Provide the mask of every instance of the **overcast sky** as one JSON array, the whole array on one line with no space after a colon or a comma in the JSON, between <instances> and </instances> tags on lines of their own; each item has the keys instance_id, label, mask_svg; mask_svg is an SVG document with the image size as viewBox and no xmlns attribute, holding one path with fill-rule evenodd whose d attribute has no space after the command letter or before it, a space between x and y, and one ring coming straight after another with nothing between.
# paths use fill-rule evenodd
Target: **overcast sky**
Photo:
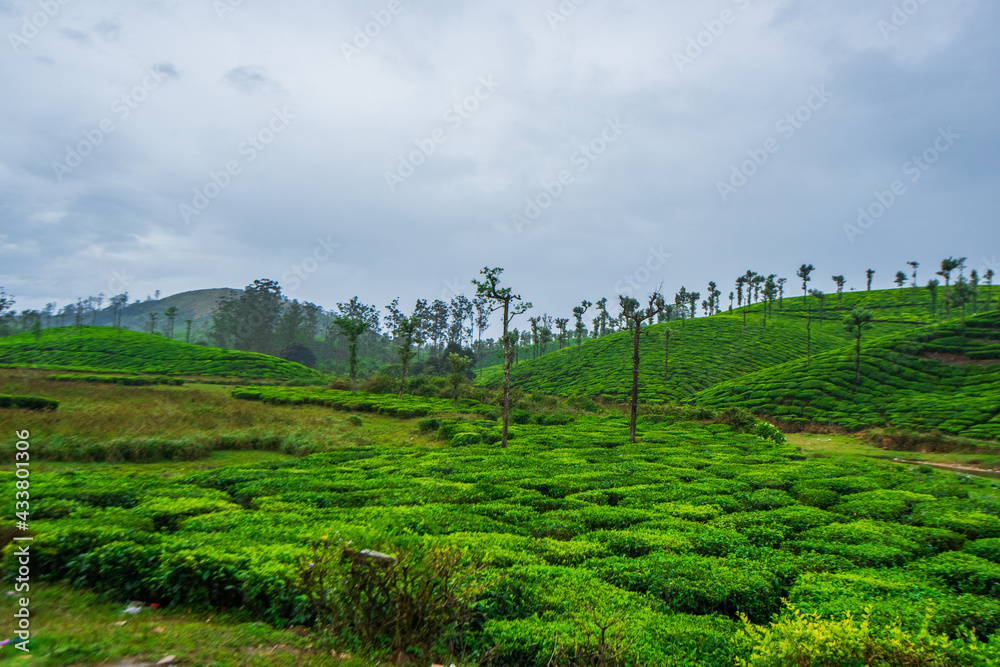
<instances>
[{"instance_id":1,"label":"overcast sky","mask_svg":"<svg viewBox=\"0 0 1000 667\"><path fill-rule=\"evenodd\" d=\"M484 265L505 267L504 281L542 311L565 317L580 300L685 287L705 293L708 280L719 281L725 300L736 276L749 269L791 277L804 261L817 266L814 286L832 292L834 273L863 290L865 268L876 268L876 286L887 287L908 259L920 261L923 283L944 256L968 256L970 268L998 270L1000 19L996 2L984 0L707 0L507 0L503 2L378 0L349 2L233 0L0 0L0 283L22 309L128 290L132 299L210 287L241 287L262 276L280 281L287 296L330 307L355 295L381 307L398 295L404 303L474 292L470 281Z\"/></svg>"}]
</instances>

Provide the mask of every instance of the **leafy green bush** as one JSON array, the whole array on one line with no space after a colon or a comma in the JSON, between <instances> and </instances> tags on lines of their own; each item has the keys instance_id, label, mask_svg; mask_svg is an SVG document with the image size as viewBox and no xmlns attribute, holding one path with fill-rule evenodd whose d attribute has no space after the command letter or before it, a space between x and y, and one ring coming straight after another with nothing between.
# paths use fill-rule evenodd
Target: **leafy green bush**
<instances>
[{"instance_id":1,"label":"leafy green bush","mask_svg":"<svg viewBox=\"0 0 1000 667\"><path fill-rule=\"evenodd\" d=\"M59 405L59 401L57 400L34 396L28 396L8 395L0 394L0 408L8 408L47 411L53 411L57 409Z\"/></svg>"}]
</instances>

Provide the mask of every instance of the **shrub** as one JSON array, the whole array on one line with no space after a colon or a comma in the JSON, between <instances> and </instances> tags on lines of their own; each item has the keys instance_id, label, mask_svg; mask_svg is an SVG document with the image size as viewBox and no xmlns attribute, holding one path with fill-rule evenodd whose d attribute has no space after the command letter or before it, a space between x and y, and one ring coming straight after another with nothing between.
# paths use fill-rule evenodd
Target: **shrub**
<instances>
[{"instance_id":1,"label":"shrub","mask_svg":"<svg viewBox=\"0 0 1000 667\"><path fill-rule=\"evenodd\" d=\"M32 410L46 411L58 409L59 401L57 400L34 396L30 396L8 395L0 394L0 408L8 408Z\"/></svg>"},{"instance_id":2,"label":"shrub","mask_svg":"<svg viewBox=\"0 0 1000 667\"><path fill-rule=\"evenodd\" d=\"M369 550L354 551L323 540L313 545L311 553L300 560L298 587L303 590L319 622L336 636L348 640L355 639L367 651L391 650L394 654L427 660L441 658L454 652L472 615L474 604L483 591L478 568L462 564L461 554L457 550L415 544L393 556Z\"/></svg>"},{"instance_id":3,"label":"shrub","mask_svg":"<svg viewBox=\"0 0 1000 667\"><path fill-rule=\"evenodd\" d=\"M848 612L840 619L825 618L815 613L805 614L789 604L787 609L778 620L766 627L755 625L742 615L743 625L734 638L734 644L743 657L736 658L739 667L863 667L867 665L937 665L941 666L988 665L1000 658L1000 649L995 645L980 643L968 631L955 641L944 635L933 635L925 628L915 633L904 631L899 620L887 625L879 625L872 622L870 611L866 610L857 618Z\"/></svg>"},{"instance_id":4,"label":"shrub","mask_svg":"<svg viewBox=\"0 0 1000 667\"><path fill-rule=\"evenodd\" d=\"M964 550L976 556L992 561L996 563L1000 563L1000 538L987 538L966 543Z\"/></svg>"},{"instance_id":5,"label":"shrub","mask_svg":"<svg viewBox=\"0 0 1000 667\"><path fill-rule=\"evenodd\" d=\"M963 507L944 501L922 503L916 506L913 511L911 521L918 525L942 528L961 533L974 540L1000 537L1000 518L980 512L970 511L963 511Z\"/></svg>"}]
</instances>

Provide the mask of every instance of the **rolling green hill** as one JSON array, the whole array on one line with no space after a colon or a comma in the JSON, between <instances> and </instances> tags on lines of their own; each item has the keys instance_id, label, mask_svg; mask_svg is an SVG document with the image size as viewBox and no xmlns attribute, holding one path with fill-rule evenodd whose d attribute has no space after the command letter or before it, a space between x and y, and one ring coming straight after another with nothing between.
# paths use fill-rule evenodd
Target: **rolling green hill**
<instances>
[{"instance_id":1,"label":"rolling green hill","mask_svg":"<svg viewBox=\"0 0 1000 667\"><path fill-rule=\"evenodd\" d=\"M154 335L105 327L84 326L47 329L42 331L37 341L30 332L0 339L0 364L65 369L132 372L186 376L226 377L275 380L322 384L327 380L324 373L269 355L191 345Z\"/></svg>"},{"instance_id":2,"label":"rolling green hill","mask_svg":"<svg viewBox=\"0 0 1000 667\"><path fill-rule=\"evenodd\" d=\"M842 316L860 304L876 313L872 336L911 331L933 321L927 290L904 289L849 293L826 296L821 311L817 298L785 298L779 307L776 303L764 329L762 303L711 317L702 317L649 327L641 343L640 397L648 401L685 399L718 383L805 357L807 350L806 338L807 316L811 316L812 355L834 350L850 343L850 336L841 325ZM579 351L574 345L516 365L512 370L513 383L520 389L562 395L599 395L624 398L631 387L631 333L619 333L585 342ZM502 380L502 367L486 368L479 383L497 388ZM664 331L671 330L668 376L664 378ZM744 309L747 329L743 332Z\"/></svg>"},{"instance_id":3,"label":"rolling green hill","mask_svg":"<svg viewBox=\"0 0 1000 667\"><path fill-rule=\"evenodd\" d=\"M971 318L964 327L960 320L879 338L863 343L861 365L862 383L855 385L853 349L845 348L818 355L809 366L801 359L725 382L698 393L693 400L714 407L741 406L791 422L802 421L829 422L849 429L889 425L920 430L937 429L952 434L978 438L1000 439L1000 312L994 311Z\"/></svg>"}]
</instances>

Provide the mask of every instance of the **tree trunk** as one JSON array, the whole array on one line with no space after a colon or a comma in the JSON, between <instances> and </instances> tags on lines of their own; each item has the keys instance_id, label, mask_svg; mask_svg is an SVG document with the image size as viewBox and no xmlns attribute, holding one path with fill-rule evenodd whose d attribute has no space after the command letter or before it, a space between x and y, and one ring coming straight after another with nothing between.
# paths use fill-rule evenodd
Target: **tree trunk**
<instances>
[{"instance_id":1,"label":"tree trunk","mask_svg":"<svg viewBox=\"0 0 1000 667\"><path fill-rule=\"evenodd\" d=\"M632 364L633 362L631 401L630 410L630 442L635 444L636 438L637 404L638 396L639 352L640 331L641 325L640 321L635 320L633 330L633 347Z\"/></svg>"},{"instance_id":2,"label":"tree trunk","mask_svg":"<svg viewBox=\"0 0 1000 667\"><path fill-rule=\"evenodd\" d=\"M811 366L811 316L807 316L807 366Z\"/></svg>"},{"instance_id":3,"label":"tree trunk","mask_svg":"<svg viewBox=\"0 0 1000 667\"><path fill-rule=\"evenodd\" d=\"M502 427L502 440L501 447L506 449L508 440L508 425L510 401L510 373L512 354L508 338L509 308L509 299L504 301L503 318L503 330L502 330L504 349L505 362L504 369L503 392Z\"/></svg>"},{"instance_id":4,"label":"tree trunk","mask_svg":"<svg viewBox=\"0 0 1000 667\"><path fill-rule=\"evenodd\" d=\"M860 362L861 360L861 327L859 324L856 339L856 379L855 381L857 385L861 384Z\"/></svg>"}]
</instances>

